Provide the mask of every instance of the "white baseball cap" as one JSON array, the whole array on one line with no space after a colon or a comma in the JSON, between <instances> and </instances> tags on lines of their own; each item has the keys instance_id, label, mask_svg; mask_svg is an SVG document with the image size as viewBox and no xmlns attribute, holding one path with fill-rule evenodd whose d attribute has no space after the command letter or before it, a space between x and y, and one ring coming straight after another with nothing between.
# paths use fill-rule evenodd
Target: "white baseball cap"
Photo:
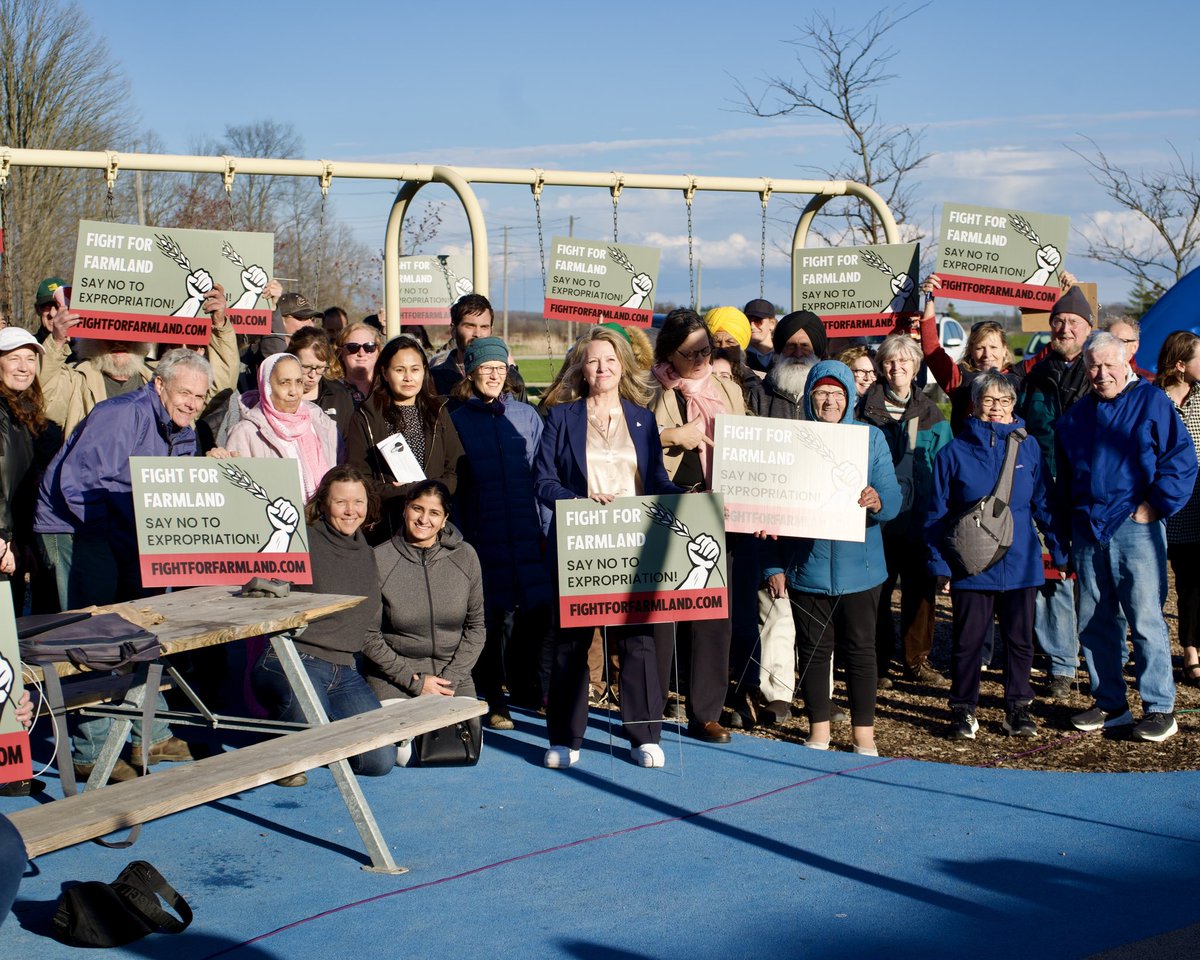
<instances>
[{"instance_id":1,"label":"white baseball cap","mask_svg":"<svg viewBox=\"0 0 1200 960\"><path fill-rule=\"evenodd\" d=\"M0 330L0 353L5 353L21 347L29 347L40 353L44 354L44 348L29 331L21 327L9 326Z\"/></svg>"}]
</instances>

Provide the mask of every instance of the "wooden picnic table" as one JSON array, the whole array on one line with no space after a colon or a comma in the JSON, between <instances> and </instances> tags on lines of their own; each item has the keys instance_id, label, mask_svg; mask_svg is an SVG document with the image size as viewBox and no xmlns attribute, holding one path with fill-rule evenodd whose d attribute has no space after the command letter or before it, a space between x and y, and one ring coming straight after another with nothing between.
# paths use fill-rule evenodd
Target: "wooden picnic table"
<instances>
[{"instance_id":1,"label":"wooden picnic table","mask_svg":"<svg viewBox=\"0 0 1200 960\"><path fill-rule=\"evenodd\" d=\"M98 608L93 612L116 612L158 635L163 654L155 661L137 665L137 683L116 706L86 706L85 713L115 720L86 786L88 795L103 788L101 796L70 796L47 806L80 815L57 831L46 823L47 807L21 811L13 817L32 837L36 832L42 853L111 831L114 824L131 825L327 763L376 871L400 873L346 758L372 748L484 714L487 704L473 699L422 697L330 724L291 639L310 622L356 606L363 597L293 591L286 597L240 597L235 587L212 586L183 589L125 604ZM223 716L210 711L167 660L169 656L258 636L268 636L306 719L306 724ZM127 783L106 785L134 722L144 711L169 722L281 734L281 739L210 758ZM78 668L67 662L56 662L50 671L27 665L37 679L45 679L53 703L61 770L71 767L65 719L66 701L59 681L95 683L103 678L125 681L114 688L129 689L128 679ZM198 712L160 711L154 705L164 670L196 707ZM169 783L172 799L166 803L149 781ZM73 793L73 777L64 777L64 788Z\"/></svg>"}]
</instances>

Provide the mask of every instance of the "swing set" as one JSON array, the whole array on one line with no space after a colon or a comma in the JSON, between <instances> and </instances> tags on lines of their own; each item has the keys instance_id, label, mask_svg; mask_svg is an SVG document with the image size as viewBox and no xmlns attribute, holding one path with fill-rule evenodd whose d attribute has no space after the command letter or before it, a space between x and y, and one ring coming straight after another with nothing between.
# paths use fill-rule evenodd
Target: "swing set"
<instances>
[{"instance_id":1,"label":"swing set","mask_svg":"<svg viewBox=\"0 0 1200 960\"><path fill-rule=\"evenodd\" d=\"M231 229L235 228L232 191L237 174L306 177L316 178L321 191L320 230L323 236L327 201L333 180L396 180L400 185L389 212L384 239L384 301L389 337L399 332L399 259L402 255L402 227L413 198L426 183L441 183L456 194L466 215L471 238L474 291L487 295L489 290L488 239L483 211L472 185L501 184L529 186L534 202L543 288L546 283L546 259L541 207L544 187L578 187L607 189L612 197L614 242L619 240L619 204L624 189L680 191L686 208L690 303L697 306L697 277L694 244L693 205L697 192L756 193L761 205L759 296L764 296L768 205L774 195L810 196L797 222L792 239L792 258L805 246L812 220L827 202L836 197L854 197L868 204L880 219L888 244L901 242L895 220L883 199L872 189L855 181L718 177L486 167L232 157L214 157L132 153L0 148L0 195L6 188L13 167L45 167L102 170L106 184L105 219L113 219L113 188L119 171L209 173L222 177ZM447 292L453 302L453 278L446 272ZM323 267L319 249L316 272L319 286ZM792 303L797 303L796 274L793 270Z\"/></svg>"}]
</instances>

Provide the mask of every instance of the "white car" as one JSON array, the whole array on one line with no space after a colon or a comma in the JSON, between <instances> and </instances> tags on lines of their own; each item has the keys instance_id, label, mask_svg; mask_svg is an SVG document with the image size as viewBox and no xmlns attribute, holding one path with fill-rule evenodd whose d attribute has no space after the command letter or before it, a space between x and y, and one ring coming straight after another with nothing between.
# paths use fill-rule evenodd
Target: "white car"
<instances>
[{"instance_id":1,"label":"white car","mask_svg":"<svg viewBox=\"0 0 1200 960\"><path fill-rule=\"evenodd\" d=\"M938 329L939 341L950 358L956 363L962 359L966 349L967 333L957 319L947 316L938 316Z\"/></svg>"}]
</instances>

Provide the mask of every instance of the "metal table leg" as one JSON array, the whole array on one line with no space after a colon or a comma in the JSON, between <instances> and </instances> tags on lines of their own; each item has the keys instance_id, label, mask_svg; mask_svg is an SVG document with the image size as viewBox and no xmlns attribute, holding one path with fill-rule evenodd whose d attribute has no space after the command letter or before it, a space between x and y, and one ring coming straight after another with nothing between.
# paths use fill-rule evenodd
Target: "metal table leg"
<instances>
[{"instance_id":1,"label":"metal table leg","mask_svg":"<svg viewBox=\"0 0 1200 960\"><path fill-rule=\"evenodd\" d=\"M348 810L372 861L371 866L363 868L373 872L397 874L408 872L408 868L396 865L347 759L328 765ZM304 715L312 725L328 724L329 720L317 697L314 687L299 657L289 634L279 634L271 637L271 643Z\"/></svg>"}]
</instances>

